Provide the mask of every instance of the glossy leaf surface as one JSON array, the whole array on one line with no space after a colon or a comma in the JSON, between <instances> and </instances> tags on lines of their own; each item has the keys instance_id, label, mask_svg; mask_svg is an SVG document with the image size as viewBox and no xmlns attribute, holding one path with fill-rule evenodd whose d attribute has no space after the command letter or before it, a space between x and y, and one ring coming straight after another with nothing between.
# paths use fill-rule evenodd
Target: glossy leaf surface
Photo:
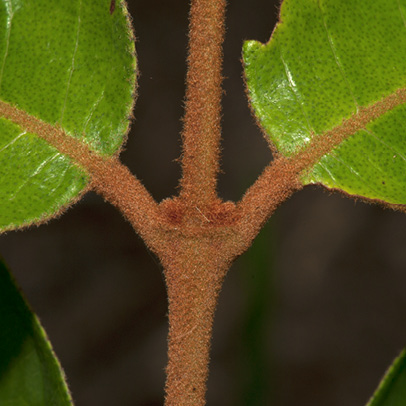
<instances>
[{"instance_id":1,"label":"glossy leaf surface","mask_svg":"<svg viewBox=\"0 0 406 406\"><path fill-rule=\"evenodd\" d=\"M244 59L247 84L253 109L260 123L278 150L285 156L289 156L310 145L312 139L342 125L343 121L355 116L366 108L406 87L406 0L285 0L281 5L280 21L267 45L252 40L244 44ZM348 193L392 203L406 204L406 106L402 104L378 116L372 115L364 129L355 132L328 154L323 156L313 168L303 176L303 183L321 183L328 187L340 189Z\"/></svg>"},{"instance_id":2,"label":"glossy leaf surface","mask_svg":"<svg viewBox=\"0 0 406 406\"><path fill-rule=\"evenodd\" d=\"M404 350L391 366L385 375L376 392L370 401L367 406L402 406L405 404L406 396L406 351Z\"/></svg>"},{"instance_id":3,"label":"glossy leaf surface","mask_svg":"<svg viewBox=\"0 0 406 406\"><path fill-rule=\"evenodd\" d=\"M102 155L111 155L119 151L127 133L133 100L135 81L135 61L133 40L127 12L123 3L117 1L114 11L110 8L111 0L0 0L0 100L62 130L86 143L92 150ZM9 229L43 220L53 215L76 199L88 184L87 174L36 134L27 133L15 123L2 117L0 121L0 229Z\"/></svg>"},{"instance_id":4,"label":"glossy leaf surface","mask_svg":"<svg viewBox=\"0 0 406 406\"><path fill-rule=\"evenodd\" d=\"M59 363L54 354L44 331L35 315L31 312L11 278L4 264L0 260L0 405L9 405L40 406L48 405L57 406L66 406L73 405Z\"/></svg>"}]
</instances>

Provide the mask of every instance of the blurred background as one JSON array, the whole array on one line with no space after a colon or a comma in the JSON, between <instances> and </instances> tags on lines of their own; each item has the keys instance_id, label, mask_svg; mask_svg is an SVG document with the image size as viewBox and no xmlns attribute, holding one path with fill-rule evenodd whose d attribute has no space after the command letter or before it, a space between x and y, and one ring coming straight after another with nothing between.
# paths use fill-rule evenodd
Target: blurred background
<instances>
[{"instance_id":1,"label":"blurred background","mask_svg":"<svg viewBox=\"0 0 406 406\"><path fill-rule=\"evenodd\" d=\"M307 187L284 204L262 232L251 249L234 264L225 282L215 322L207 405L237 406L244 405L360 406L365 404L385 370L406 343L406 215L348 199L316 187ZM117 211L90 192L81 202L47 225L0 236L0 251L48 333L67 375L76 406L163 406L164 369L166 363L167 305L161 266ZM122 159L141 180L158 201L175 194L180 172L176 159L180 156L180 136L184 89L188 1L128 0L136 34L140 76L134 123ZM229 2L225 45L224 82L223 156L219 192L224 199L238 200L272 157L268 146L249 111L242 81L241 48L245 39L268 40L277 18L279 2L270 0L235 0Z\"/></svg>"}]
</instances>

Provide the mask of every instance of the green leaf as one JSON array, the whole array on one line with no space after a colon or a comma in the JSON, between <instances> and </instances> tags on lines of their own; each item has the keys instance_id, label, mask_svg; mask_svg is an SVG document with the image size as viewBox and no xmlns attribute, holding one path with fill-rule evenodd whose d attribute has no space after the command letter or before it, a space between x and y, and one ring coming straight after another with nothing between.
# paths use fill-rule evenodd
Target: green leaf
<instances>
[{"instance_id":1,"label":"green leaf","mask_svg":"<svg viewBox=\"0 0 406 406\"><path fill-rule=\"evenodd\" d=\"M16 110L15 119L5 118L4 107L0 106L0 230L11 229L48 219L70 204L84 192L89 182L88 174L58 150L58 145L52 145L36 133L27 132L22 124L21 112L47 123L86 144L90 149L103 156L110 156L118 152L126 137L133 103L136 65L132 31L129 22L129 17L123 1L117 1L114 11L110 6L111 0L0 0L0 101Z\"/></svg>"},{"instance_id":2,"label":"green leaf","mask_svg":"<svg viewBox=\"0 0 406 406\"><path fill-rule=\"evenodd\" d=\"M71 397L67 388L62 371L44 331L35 315L31 312L14 283L4 264L0 260L0 405L9 406L42 406L46 405L59 406L72 405Z\"/></svg>"},{"instance_id":3,"label":"green leaf","mask_svg":"<svg viewBox=\"0 0 406 406\"><path fill-rule=\"evenodd\" d=\"M405 349L393 363L385 375L375 393L369 402L367 406L404 406L406 399L406 351Z\"/></svg>"},{"instance_id":4,"label":"green leaf","mask_svg":"<svg viewBox=\"0 0 406 406\"><path fill-rule=\"evenodd\" d=\"M330 188L341 189L347 193L397 204L406 204L406 125L405 89L406 85L406 0L285 0L281 6L280 21L267 45L252 40L244 44L244 59L247 84L253 109L261 125L281 154L285 156L291 156L300 152L315 153L315 139L340 131L345 135L339 143L332 141L328 152L319 157L314 166L303 174L302 184L321 183Z\"/></svg>"}]
</instances>

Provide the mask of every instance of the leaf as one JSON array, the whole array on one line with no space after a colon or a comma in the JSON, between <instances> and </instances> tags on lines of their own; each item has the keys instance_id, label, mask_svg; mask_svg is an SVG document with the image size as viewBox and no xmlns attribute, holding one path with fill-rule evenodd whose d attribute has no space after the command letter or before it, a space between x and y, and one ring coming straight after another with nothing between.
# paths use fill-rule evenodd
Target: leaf
<instances>
[{"instance_id":1,"label":"leaf","mask_svg":"<svg viewBox=\"0 0 406 406\"><path fill-rule=\"evenodd\" d=\"M281 154L285 156L306 153L317 157L314 166L303 173L302 184L321 183L330 188L340 189L346 193L396 204L406 204L406 125L405 89L406 85L406 0L285 0L281 7L280 21L267 44L251 41L245 43L243 53L247 85L252 106L260 124ZM324 143L330 143L327 151L317 151L319 140L324 137Z\"/></svg>"},{"instance_id":2,"label":"leaf","mask_svg":"<svg viewBox=\"0 0 406 406\"><path fill-rule=\"evenodd\" d=\"M53 145L45 137L34 131L28 131L24 126L27 117L38 123L47 123L51 129L60 130L80 141L99 155L110 156L119 152L127 134L135 89L135 72L136 66L132 32L124 1L117 2L114 12L110 10L111 0L69 0L53 2L46 0L0 0L0 102L0 166L0 230L6 230L46 220L73 202L85 191L89 181L89 175L59 150L59 144ZM6 114L6 110L11 108L12 116Z\"/></svg>"},{"instance_id":3,"label":"leaf","mask_svg":"<svg viewBox=\"0 0 406 406\"><path fill-rule=\"evenodd\" d=\"M10 405L39 406L49 405L56 406L65 406L72 405L71 398L64 379L64 375L44 331L35 315L30 310L15 285L4 264L0 260L0 404L6 406Z\"/></svg>"},{"instance_id":4,"label":"leaf","mask_svg":"<svg viewBox=\"0 0 406 406\"><path fill-rule=\"evenodd\" d=\"M375 393L366 406L404 406L406 397L406 350L403 350L397 359L393 363L385 375Z\"/></svg>"}]
</instances>

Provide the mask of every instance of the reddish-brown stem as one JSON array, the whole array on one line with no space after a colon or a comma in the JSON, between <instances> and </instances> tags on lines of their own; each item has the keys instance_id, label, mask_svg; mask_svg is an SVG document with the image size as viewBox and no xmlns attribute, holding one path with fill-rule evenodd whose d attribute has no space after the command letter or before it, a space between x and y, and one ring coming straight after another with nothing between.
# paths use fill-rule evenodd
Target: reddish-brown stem
<instances>
[{"instance_id":1,"label":"reddish-brown stem","mask_svg":"<svg viewBox=\"0 0 406 406\"><path fill-rule=\"evenodd\" d=\"M169 326L167 380L166 385L166 406L201 406L205 404L206 383L208 374L209 354L213 320L218 297L224 277L230 265L230 261L224 261L222 255L222 241L211 236L197 238L184 238L174 235L169 244L173 251L172 257L163 261L167 286L169 305Z\"/></svg>"},{"instance_id":2,"label":"reddish-brown stem","mask_svg":"<svg viewBox=\"0 0 406 406\"><path fill-rule=\"evenodd\" d=\"M235 246L239 248L235 255L241 255L250 245L265 223L280 204L291 196L296 191L303 187L299 180L300 171L297 170L294 160L290 160L283 157L278 157L270 164L265 169L261 175L244 195L242 199L237 205L240 220L236 226L239 243Z\"/></svg>"},{"instance_id":3,"label":"reddish-brown stem","mask_svg":"<svg viewBox=\"0 0 406 406\"><path fill-rule=\"evenodd\" d=\"M190 16L190 38L187 81L186 108L184 121L181 189L179 198L169 199L158 205L143 186L116 157L108 158L100 156L90 150L84 143L69 136L62 130L44 122L0 100L0 115L12 121L28 132L36 134L68 156L89 174L93 188L122 212L151 249L158 255L163 265L168 290L169 308L169 326L166 406L203 406L205 402L206 382L208 374L209 354L213 319L218 296L226 273L233 260L245 251L276 207L302 186L300 181L303 171L308 170L324 155L328 153L344 140L378 117L406 102L406 89L401 89L370 106L362 109L331 131L314 137L304 149L291 158L277 157L266 169L237 205L222 202L217 198L216 187L219 164L220 122L222 46L224 31L225 0L192 0Z\"/></svg>"},{"instance_id":4,"label":"reddish-brown stem","mask_svg":"<svg viewBox=\"0 0 406 406\"><path fill-rule=\"evenodd\" d=\"M237 206L241 220L238 226L239 230L237 233L240 237L240 248L242 252L249 247L252 241L260 230L263 224L271 215L275 209L295 191L303 187L300 178L305 171L309 171L323 156L329 153L356 132L366 127L369 123L406 102L406 89L401 88L389 95L367 107L360 108L356 114L345 120L338 126L322 134L315 135L310 143L306 145L294 155L288 158L279 156L270 164L247 192ZM396 204L390 207L397 208Z\"/></svg>"},{"instance_id":5,"label":"reddish-brown stem","mask_svg":"<svg viewBox=\"0 0 406 406\"><path fill-rule=\"evenodd\" d=\"M152 248L157 242L157 230L160 216L157 203L139 180L135 176L131 174L130 170L115 157L109 159L105 159L100 162L96 160L94 168L91 174L91 184L94 190L119 209L137 232Z\"/></svg>"},{"instance_id":6,"label":"reddish-brown stem","mask_svg":"<svg viewBox=\"0 0 406 406\"><path fill-rule=\"evenodd\" d=\"M127 167L120 163L117 157L103 157L94 152L83 142L66 134L63 130L45 122L7 103L0 101L0 116L4 117L19 125L23 129L29 133L36 134L61 152L69 157L90 175L92 186L107 200L119 209L130 222L136 231L147 240L154 240L156 227L159 222L158 205L138 179L132 175Z\"/></svg>"},{"instance_id":7,"label":"reddish-brown stem","mask_svg":"<svg viewBox=\"0 0 406 406\"><path fill-rule=\"evenodd\" d=\"M184 126L182 137L183 142L181 191L180 196L188 201L188 205L204 207L216 198L217 174L219 169L219 146L221 134L220 120L221 122L222 45L224 33L225 0L192 0L190 14L189 39L189 46L186 99Z\"/></svg>"}]
</instances>

